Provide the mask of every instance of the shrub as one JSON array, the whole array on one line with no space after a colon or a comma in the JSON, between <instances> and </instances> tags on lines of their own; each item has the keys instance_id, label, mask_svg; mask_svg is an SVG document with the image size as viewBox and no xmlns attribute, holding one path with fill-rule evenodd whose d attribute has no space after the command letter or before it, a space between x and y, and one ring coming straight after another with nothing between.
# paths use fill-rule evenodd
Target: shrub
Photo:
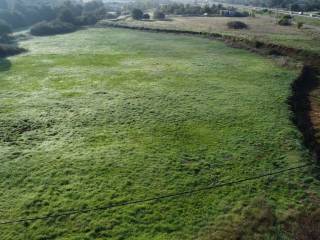
<instances>
[{"instance_id":1,"label":"shrub","mask_svg":"<svg viewBox=\"0 0 320 240\"><path fill-rule=\"evenodd\" d=\"M230 29L247 29L248 27L248 25L240 21L230 21L232 22L228 22L227 25Z\"/></svg>"},{"instance_id":2,"label":"shrub","mask_svg":"<svg viewBox=\"0 0 320 240\"><path fill-rule=\"evenodd\" d=\"M0 36L4 36L10 34L12 31L10 25L5 21L0 19Z\"/></svg>"},{"instance_id":3,"label":"shrub","mask_svg":"<svg viewBox=\"0 0 320 240\"><path fill-rule=\"evenodd\" d=\"M118 17L118 15L116 14L110 13L106 13L105 16L106 19L114 19Z\"/></svg>"},{"instance_id":4,"label":"shrub","mask_svg":"<svg viewBox=\"0 0 320 240\"><path fill-rule=\"evenodd\" d=\"M5 57L18 54L26 51L25 49L15 46L4 44L0 44L0 57Z\"/></svg>"},{"instance_id":5,"label":"shrub","mask_svg":"<svg viewBox=\"0 0 320 240\"><path fill-rule=\"evenodd\" d=\"M150 19L150 15L146 13L144 14L143 15L143 19Z\"/></svg>"},{"instance_id":6,"label":"shrub","mask_svg":"<svg viewBox=\"0 0 320 240\"><path fill-rule=\"evenodd\" d=\"M143 14L142 10L138 9L133 9L131 13L132 18L137 20L141 20L143 18Z\"/></svg>"},{"instance_id":7,"label":"shrub","mask_svg":"<svg viewBox=\"0 0 320 240\"><path fill-rule=\"evenodd\" d=\"M100 8L93 12L90 13L93 14L94 14L97 19L97 20L101 20L105 18L106 18L107 12L107 10L103 7Z\"/></svg>"},{"instance_id":8,"label":"shrub","mask_svg":"<svg viewBox=\"0 0 320 240\"><path fill-rule=\"evenodd\" d=\"M248 17L250 15L249 12L244 11L246 12L236 12L238 11L234 12L233 18L234 17Z\"/></svg>"},{"instance_id":9,"label":"shrub","mask_svg":"<svg viewBox=\"0 0 320 240\"><path fill-rule=\"evenodd\" d=\"M309 211L299 213L295 218L296 218L294 223L289 224L289 226L287 226L287 232L291 235L293 235L291 239L308 240L313 240L319 239L320 233L320 209L317 209L312 211L308 210Z\"/></svg>"},{"instance_id":10,"label":"shrub","mask_svg":"<svg viewBox=\"0 0 320 240\"><path fill-rule=\"evenodd\" d=\"M76 18L76 25L81 26L92 25L96 24L98 20L96 16L95 15L90 13L91 14L86 14L82 16Z\"/></svg>"},{"instance_id":11,"label":"shrub","mask_svg":"<svg viewBox=\"0 0 320 240\"><path fill-rule=\"evenodd\" d=\"M59 14L58 19L62 22L70 23L73 24L75 23L75 19L72 12L70 11L72 10L67 9L63 9Z\"/></svg>"},{"instance_id":12,"label":"shrub","mask_svg":"<svg viewBox=\"0 0 320 240\"><path fill-rule=\"evenodd\" d=\"M289 15L284 15L278 22L279 25L284 26L290 26L292 23L292 17Z\"/></svg>"},{"instance_id":13,"label":"shrub","mask_svg":"<svg viewBox=\"0 0 320 240\"><path fill-rule=\"evenodd\" d=\"M12 37L8 35L12 32L10 25L6 22L5 21L0 19L0 42L3 43L9 43L12 39Z\"/></svg>"},{"instance_id":14,"label":"shrub","mask_svg":"<svg viewBox=\"0 0 320 240\"><path fill-rule=\"evenodd\" d=\"M41 36L51 35L67 33L72 32L76 30L76 27L72 24L60 21L58 20L54 20L56 21L48 22L41 22L36 24L32 27L30 31L32 35Z\"/></svg>"},{"instance_id":15,"label":"shrub","mask_svg":"<svg viewBox=\"0 0 320 240\"><path fill-rule=\"evenodd\" d=\"M104 8L104 5L102 1L98 1L97 0L93 1L87 1L84 5L84 12L94 12L102 8Z\"/></svg>"},{"instance_id":16,"label":"shrub","mask_svg":"<svg viewBox=\"0 0 320 240\"><path fill-rule=\"evenodd\" d=\"M156 19L162 20L165 19L165 14L163 12L159 11L155 11L153 14L153 18Z\"/></svg>"},{"instance_id":17,"label":"shrub","mask_svg":"<svg viewBox=\"0 0 320 240\"><path fill-rule=\"evenodd\" d=\"M12 11L0 9L0 19L2 19L6 21L8 23L14 28L26 26L27 25L25 20L23 16L20 12L16 11Z\"/></svg>"},{"instance_id":18,"label":"shrub","mask_svg":"<svg viewBox=\"0 0 320 240\"><path fill-rule=\"evenodd\" d=\"M303 27L304 23L302 22L298 22L297 24L297 28L300 29Z\"/></svg>"}]
</instances>

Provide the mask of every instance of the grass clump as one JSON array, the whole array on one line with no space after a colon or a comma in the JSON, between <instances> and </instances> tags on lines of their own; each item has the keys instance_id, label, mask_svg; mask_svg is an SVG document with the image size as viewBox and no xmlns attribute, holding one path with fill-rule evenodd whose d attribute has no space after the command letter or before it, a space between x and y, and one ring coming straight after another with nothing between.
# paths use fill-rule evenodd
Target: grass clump
<instances>
[{"instance_id":1,"label":"grass clump","mask_svg":"<svg viewBox=\"0 0 320 240\"><path fill-rule=\"evenodd\" d=\"M292 25L292 16L288 15L284 15L278 22L279 25L284 26L288 26Z\"/></svg>"},{"instance_id":2,"label":"grass clump","mask_svg":"<svg viewBox=\"0 0 320 240\"><path fill-rule=\"evenodd\" d=\"M300 29L304 26L304 23L299 21L298 23L297 21L297 28Z\"/></svg>"}]
</instances>

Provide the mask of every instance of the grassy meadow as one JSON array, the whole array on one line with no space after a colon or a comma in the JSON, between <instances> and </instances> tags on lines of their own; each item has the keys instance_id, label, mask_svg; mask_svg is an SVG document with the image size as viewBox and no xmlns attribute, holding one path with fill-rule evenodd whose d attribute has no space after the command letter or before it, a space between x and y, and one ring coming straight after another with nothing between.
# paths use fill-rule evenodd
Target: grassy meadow
<instances>
[{"instance_id":1,"label":"grassy meadow","mask_svg":"<svg viewBox=\"0 0 320 240\"><path fill-rule=\"evenodd\" d=\"M184 191L249 177L306 163L310 157L301 142L301 135L290 120L291 113L286 101L290 93L290 85L297 76L299 71L281 68L271 60L240 49L233 49L220 42L195 37L117 29L89 29L69 34L50 37L35 37L20 43L30 52L1 61L0 82L0 221L37 216L73 209L81 209ZM308 168L293 172L170 200L162 200L104 211L14 225L0 225L0 240L31 239L198 239L234 239L240 236L250 240L254 231L257 237L273 237L282 233L275 225L306 206L310 201L309 196L320 187L318 182L311 177ZM253 227L260 223L258 230Z\"/></svg>"},{"instance_id":2,"label":"grassy meadow","mask_svg":"<svg viewBox=\"0 0 320 240\"><path fill-rule=\"evenodd\" d=\"M167 21L138 21L130 19L122 20L120 22L130 25L169 29L200 31L212 33L219 33L221 34L247 38L254 40L258 40L269 43L273 43L295 48L306 50L317 53L320 53L320 48L319 44L320 38L320 29L316 27L310 27L306 26L298 30L296 25L288 26L281 26L277 24L278 19L274 17L263 15L258 15L255 17L247 17L243 18L235 17L193 17L169 16ZM226 24L231 21L241 21L247 24L250 28L241 30L229 29ZM297 18L298 21L309 23L303 20ZM313 21L320 23L320 20L314 19Z\"/></svg>"}]
</instances>

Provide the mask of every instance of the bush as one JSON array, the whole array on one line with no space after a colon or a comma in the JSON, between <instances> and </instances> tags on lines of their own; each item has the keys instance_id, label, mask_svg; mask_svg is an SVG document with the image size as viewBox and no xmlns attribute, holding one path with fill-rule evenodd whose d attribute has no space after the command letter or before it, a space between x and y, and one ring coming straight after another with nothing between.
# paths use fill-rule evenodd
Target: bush
<instances>
[{"instance_id":1,"label":"bush","mask_svg":"<svg viewBox=\"0 0 320 240\"><path fill-rule=\"evenodd\" d=\"M84 12L94 12L102 8L104 8L104 5L102 1L98 1L97 0L93 1L87 1L84 5Z\"/></svg>"},{"instance_id":2,"label":"bush","mask_svg":"<svg viewBox=\"0 0 320 240\"><path fill-rule=\"evenodd\" d=\"M292 23L292 17L289 15L284 15L278 22L279 25L284 26L290 26Z\"/></svg>"},{"instance_id":3,"label":"bush","mask_svg":"<svg viewBox=\"0 0 320 240\"><path fill-rule=\"evenodd\" d=\"M227 25L230 29L247 29L248 27L248 25L240 21L230 21L232 22L228 22Z\"/></svg>"},{"instance_id":4,"label":"bush","mask_svg":"<svg viewBox=\"0 0 320 240\"><path fill-rule=\"evenodd\" d=\"M93 14L86 14L82 16L76 18L75 23L76 21L76 25L81 26L92 25L96 24L98 20L96 16Z\"/></svg>"},{"instance_id":5,"label":"bush","mask_svg":"<svg viewBox=\"0 0 320 240\"><path fill-rule=\"evenodd\" d=\"M72 24L64 22L57 20L50 22L41 22L36 24L32 27L30 31L32 35L38 36L42 36L59 34L68 33L72 32L76 30L76 27Z\"/></svg>"},{"instance_id":6,"label":"bush","mask_svg":"<svg viewBox=\"0 0 320 240\"><path fill-rule=\"evenodd\" d=\"M144 14L143 15L143 19L150 19L150 15L146 13Z\"/></svg>"},{"instance_id":7,"label":"bush","mask_svg":"<svg viewBox=\"0 0 320 240\"><path fill-rule=\"evenodd\" d=\"M232 16L237 17L248 17L250 15L249 12L244 11L246 12L236 12L238 11L234 12L234 15Z\"/></svg>"},{"instance_id":8,"label":"bush","mask_svg":"<svg viewBox=\"0 0 320 240\"><path fill-rule=\"evenodd\" d=\"M72 12L70 11L72 10L70 10L66 8L67 9L63 9L59 14L58 19L62 22L70 23L73 24L75 23L75 19Z\"/></svg>"},{"instance_id":9,"label":"bush","mask_svg":"<svg viewBox=\"0 0 320 240\"><path fill-rule=\"evenodd\" d=\"M6 22L5 21L0 19L0 42L3 43L9 43L12 39L12 37L8 35L12 32L10 25Z\"/></svg>"},{"instance_id":10,"label":"bush","mask_svg":"<svg viewBox=\"0 0 320 240\"><path fill-rule=\"evenodd\" d=\"M143 14L142 10L138 9L133 9L131 13L132 18L137 20L141 20L143 18Z\"/></svg>"},{"instance_id":11,"label":"bush","mask_svg":"<svg viewBox=\"0 0 320 240\"><path fill-rule=\"evenodd\" d=\"M314 210L309 210L305 212L302 212L295 216L295 220L293 223L287 224L286 223L287 232L292 236L291 240L292 239L306 240L319 239L320 233L320 209L316 209Z\"/></svg>"},{"instance_id":12,"label":"bush","mask_svg":"<svg viewBox=\"0 0 320 240\"><path fill-rule=\"evenodd\" d=\"M297 28L300 29L303 27L304 23L302 22L298 22L297 24Z\"/></svg>"},{"instance_id":13,"label":"bush","mask_svg":"<svg viewBox=\"0 0 320 240\"><path fill-rule=\"evenodd\" d=\"M13 28L22 27L27 25L25 20L23 16L20 12L16 11L12 11L0 9L0 19L1 19L5 21L10 24Z\"/></svg>"},{"instance_id":14,"label":"bush","mask_svg":"<svg viewBox=\"0 0 320 240\"><path fill-rule=\"evenodd\" d=\"M5 21L0 19L0 36L4 36L10 34L12 31L10 25Z\"/></svg>"},{"instance_id":15,"label":"bush","mask_svg":"<svg viewBox=\"0 0 320 240\"><path fill-rule=\"evenodd\" d=\"M119 16L116 14L110 13L106 13L105 16L106 19L115 19Z\"/></svg>"},{"instance_id":16,"label":"bush","mask_svg":"<svg viewBox=\"0 0 320 240\"><path fill-rule=\"evenodd\" d=\"M0 57L5 57L18 54L26 51L25 49L15 46L4 44L0 44Z\"/></svg>"},{"instance_id":17,"label":"bush","mask_svg":"<svg viewBox=\"0 0 320 240\"><path fill-rule=\"evenodd\" d=\"M156 19L162 20L165 19L165 14L163 12L159 11L155 11L153 14L153 18Z\"/></svg>"}]
</instances>

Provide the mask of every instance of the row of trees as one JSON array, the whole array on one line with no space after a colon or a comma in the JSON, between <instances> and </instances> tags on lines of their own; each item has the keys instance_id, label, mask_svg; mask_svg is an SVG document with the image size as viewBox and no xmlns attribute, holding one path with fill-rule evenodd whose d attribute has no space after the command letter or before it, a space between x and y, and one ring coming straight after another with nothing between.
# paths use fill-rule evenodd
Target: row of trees
<instances>
[{"instance_id":1,"label":"row of trees","mask_svg":"<svg viewBox=\"0 0 320 240\"><path fill-rule=\"evenodd\" d=\"M43 21L34 25L31 29L31 34L36 35L50 35L55 34L66 33L71 32L75 30L80 26L91 25L95 24L97 21L107 17L107 10L105 6L102 2L98 1L94 1L88 2L84 4L76 3L70 2L72 1L67 1L61 6L57 9L57 13L56 18L50 21Z\"/></svg>"},{"instance_id":2,"label":"row of trees","mask_svg":"<svg viewBox=\"0 0 320 240\"><path fill-rule=\"evenodd\" d=\"M201 15L205 14L210 15L219 15L231 17L246 17L250 15L248 12L239 12L236 8L232 7L225 7L221 4L204 5L200 6L201 5L196 5L178 3L174 3L170 4L161 5L159 10L163 12L166 14L189 15Z\"/></svg>"},{"instance_id":3,"label":"row of trees","mask_svg":"<svg viewBox=\"0 0 320 240\"><path fill-rule=\"evenodd\" d=\"M4 26L15 29L16 28L29 26L35 24L31 32L37 35L52 34L67 32L73 31L78 26L95 24L99 20L105 18L113 18L117 16L109 13L113 9L107 6L100 0L95 0L83 3L82 1L61 0L59 5L57 0L53 1L41 0L0 0L0 19L2 22L1 26ZM1 31L0 33L0 40L6 38L1 36Z\"/></svg>"},{"instance_id":4,"label":"row of trees","mask_svg":"<svg viewBox=\"0 0 320 240\"><path fill-rule=\"evenodd\" d=\"M147 13L143 13L143 11L141 9L135 8L131 11L131 17L136 20L140 20L144 19L146 20L150 19L150 15ZM158 10L155 10L153 13L153 19L156 19L161 20L165 19L165 14L162 12Z\"/></svg>"},{"instance_id":5,"label":"row of trees","mask_svg":"<svg viewBox=\"0 0 320 240\"><path fill-rule=\"evenodd\" d=\"M184 4L180 3L173 3L171 4L161 5L160 10L167 14L187 15L198 15L206 13L209 14L219 14L221 10L225 10L227 9L220 4L216 5L214 4L210 6L210 5L201 6L197 5Z\"/></svg>"},{"instance_id":6,"label":"row of trees","mask_svg":"<svg viewBox=\"0 0 320 240\"><path fill-rule=\"evenodd\" d=\"M84 17L84 18L88 15L95 15L98 19L105 16L107 12L112 10L106 8L106 7L101 0L96 0L84 3L81 1L61 1L61 4L53 4L59 1L21 0L0 0L0 19L6 22L13 28L17 28L29 26L42 21L51 21L59 18L67 9L70 14L70 18Z\"/></svg>"}]
</instances>

